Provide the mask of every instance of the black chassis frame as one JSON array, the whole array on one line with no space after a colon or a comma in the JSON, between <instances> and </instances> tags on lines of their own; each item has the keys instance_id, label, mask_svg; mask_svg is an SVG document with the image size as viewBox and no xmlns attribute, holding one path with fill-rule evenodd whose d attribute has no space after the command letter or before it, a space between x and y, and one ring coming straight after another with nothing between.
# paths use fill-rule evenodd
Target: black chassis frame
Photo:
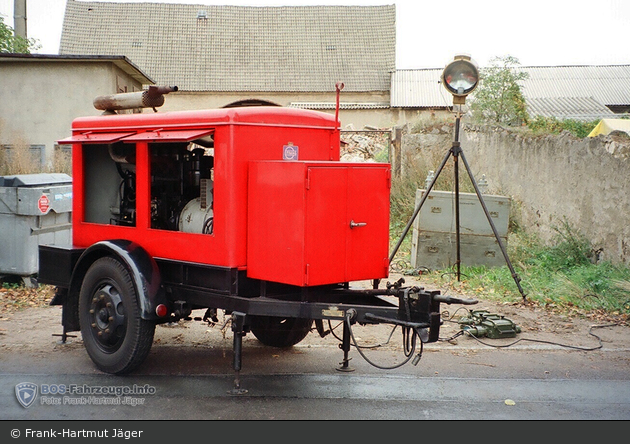
<instances>
[{"instance_id":1,"label":"black chassis frame","mask_svg":"<svg viewBox=\"0 0 630 444\"><path fill-rule=\"evenodd\" d=\"M477 302L442 296L438 290L428 291L421 287L405 287L403 279L378 289L380 282L375 280L371 288L353 289L348 283L314 287L299 287L248 278L244 270L158 258L149 258L154 271L146 271L150 266L144 264L146 273L159 273L159 296L150 301L139 300L143 317L161 323L188 317L192 310L203 308L219 308L232 315L232 329L234 333L234 369L238 372L241 366L241 339L249 329L248 316L270 316L314 319L321 336L324 332L320 320L345 321L341 347L344 352L342 367L347 367L350 344L349 324L377 324L386 323L410 328L420 335L421 342L434 342L438 340L440 325L440 303L453 303L472 304ZM69 332L80 330L78 315L78 294L82 276L95 258L107 255L114 256L120 251L144 251L128 241L110 241L103 249L50 246L39 246L39 282L56 286L57 292L50 305L62 305L63 341ZM159 319L150 309L165 301L172 315ZM126 257L126 266L133 268L137 266L133 258ZM143 275L143 270L130 270L137 276ZM138 298L147 299L147 295L139 293ZM90 253L89 259L82 260Z\"/></svg>"},{"instance_id":2,"label":"black chassis frame","mask_svg":"<svg viewBox=\"0 0 630 444\"><path fill-rule=\"evenodd\" d=\"M352 322L377 324L383 322L419 328L431 328L430 342L436 341L440 326L439 313L440 302L448 302L447 298L439 298L440 291L426 291L420 287L403 287L401 282L387 284L386 288L356 289L350 288L349 283L314 287L299 287L248 278L243 270L202 264L154 258L159 270L161 286L172 313L175 307L182 309L178 317L185 317L192 309L207 308L221 308L228 313L239 312L248 315L308 318L316 320L334 320L345 319L350 312ZM51 305L68 305L64 291L69 289L79 261L86 248L47 246L39 246L39 269L38 282L55 286L62 289ZM64 324L68 331L75 331L79 329L78 323L70 323L68 318ZM153 320L160 322L168 322L173 320L173 313L169 318Z\"/></svg>"}]
</instances>

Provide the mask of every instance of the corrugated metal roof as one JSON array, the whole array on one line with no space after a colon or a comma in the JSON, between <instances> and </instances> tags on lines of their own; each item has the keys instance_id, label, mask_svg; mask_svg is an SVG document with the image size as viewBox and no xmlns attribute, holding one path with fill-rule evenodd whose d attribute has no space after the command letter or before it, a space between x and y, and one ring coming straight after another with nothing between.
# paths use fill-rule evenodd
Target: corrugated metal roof
<instances>
[{"instance_id":1,"label":"corrugated metal roof","mask_svg":"<svg viewBox=\"0 0 630 444\"><path fill-rule=\"evenodd\" d=\"M159 84L176 85L183 91L335 91L335 82L344 81L346 91L388 91L390 87L390 74L395 68L395 5L375 6L324 6L266 7L212 6L158 3L112 3L67 1L59 54L124 54L151 76ZM199 11L205 11L205 18L198 18Z\"/></svg>"},{"instance_id":2,"label":"corrugated metal roof","mask_svg":"<svg viewBox=\"0 0 630 444\"><path fill-rule=\"evenodd\" d=\"M529 73L529 78L521 83L530 114L565 118L596 119L613 113L604 105L630 105L630 65L610 65L608 66L569 66L547 67L520 67L519 69ZM443 69L423 69L419 70L399 70L393 73L391 91L391 107L425 108L430 107L448 107L452 105L452 98L438 82Z\"/></svg>"},{"instance_id":3,"label":"corrugated metal roof","mask_svg":"<svg viewBox=\"0 0 630 444\"><path fill-rule=\"evenodd\" d=\"M339 107L342 110L374 109L386 109L390 107L389 103L373 102L352 102L354 103L346 102L340 102ZM317 110L332 110L336 109L336 102L291 102L289 106L295 108Z\"/></svg>"},{"instance_id":4,"label":"corrugated metal roof","mask_svg":"<svg viewBox=\"0 0 630 444\"><path fill-rule=\"evenodd\" d=\"M607 117L613 117L616 115L611 110L592 97L562 97L544 98L527 98L526 100L529 116L555 117L558 118L580 120L595 120Z\"/></svg>"},{"instance_id":5,"label":"corrugated metal roof","mask_svg":"<svg viewBox=\"0 0 630 444\"><path fill-rule=\"evenodd\" d=\"M421 69L417 70L396 70L392 75L392 79L390 97L392 107L422 107L431 108L435 107L442 108L448 107L452 105L452 98L441 84L440 79L443 69Z\"/></svg>"},{"instance_id":6,"label":"corrugated metal roof","mask_svg":"<svg viewBox=\"0 0 630 444\"><path fill-rule=\"evenodd\" d=\"M529 78L523 81L522 91L526 98L571 97L591 97L603 104L609 106L630 104L630 65L604 65L600 66L568 66L546 67L525 67L521 69L529 74Z\"/></svg>"}]
</instances>

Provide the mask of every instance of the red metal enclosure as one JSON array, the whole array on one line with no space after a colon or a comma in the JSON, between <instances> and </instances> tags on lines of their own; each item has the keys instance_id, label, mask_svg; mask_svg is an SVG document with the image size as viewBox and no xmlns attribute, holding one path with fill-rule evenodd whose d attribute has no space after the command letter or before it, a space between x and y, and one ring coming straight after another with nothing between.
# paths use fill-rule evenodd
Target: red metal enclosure
<instances>
[{"instance_id":1,"label":"red metal enclosure","mask_svg":"<svg viewBox=\"0 0 630 444\"><path fill-rule=\"evenodd\" d=\"M390 177L389 164L325 162L258 161L249 163L249 179L248 248L247 253L248 277L301 286L310 286L388 277L389 201Z\"/></svg>"},{"instance_id":2,"label":"red metal enclosure","mask_svg":"<svg viewBox=\"0 0 630 444\"><path fill-rule=\"evenodd\" d=\"M124 239L139 243L152 257L245 269L249 277L305 286L387 277L390 172L388 164L352 164L339 162L339 129L334 117L326 113L278 107L252 107L163 113L106 115L76 119L73 123L73 136L60 142L73 144L73 243L75 247L88 247L101 240ZM213 230L211 234L189 233L155 226L152 205L156 199L154 184L158 169L165 170L178 158L169 149L211 137L213 146L212 189ZM123 225L110 214L110 209L117 205L116 196L110 196L103 190L110 189L117 193L121 185L111 153L113 145L133 175L135 207L130 209L130 220Z\"/></svg>"},{"instance_id":3,"label":"red metal enclosure","mask_svg":"<svg viewBox=\"0 0 630 444\"><path fill-rule=\"evenodd\" d=\"M389 223L391 172L389 163L352 163L340 161L340 135L337 117L322 112L276 107L253 107L161 113L112 114L74 119L71 137L58 142L72 144L73 176L72 246L39 245L39 282L58 286L51 305L62 305L63 342L67 332L80 330L86 350L98 368L113 375L133 372L147 358L157 324L192 319L192 311L206 308L202 322L216 322L219 308L231 316L235 370L234 393L240 393L242 338L250 331L265 346L288 347L297 344L311 332L313 321L320 336L327 336L323 320L343 322L340 347L344 355L339 369L348 372L353 324L393 324L402 328L406 361L412 359L418 342L436 342L439 338L441 302L471 304L477 301L444 297L420 287L403 287L404 279L380 289L380 280L389 276ZM372 288L353 288L351 282L373 280ZM418 363L423 347L412 362Z\"/></svg>"}]
</instances>

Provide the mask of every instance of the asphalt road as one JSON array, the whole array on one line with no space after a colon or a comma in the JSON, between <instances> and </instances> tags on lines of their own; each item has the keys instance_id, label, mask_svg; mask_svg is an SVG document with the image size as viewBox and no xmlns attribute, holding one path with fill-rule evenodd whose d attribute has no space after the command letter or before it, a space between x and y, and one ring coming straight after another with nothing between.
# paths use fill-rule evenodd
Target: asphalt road
<instances>
[{"instance_id":1,"label":"asphalt road","mask_svg":"<svg viewBox=\"0 0 630 444\"><path fill-rule=\"evenodd\" d=\"M249 333L244 340L243 366L239 378L243 393L234 394L235 375L232 369L232 331L196 322L158 327L154 345L148 358L138 371L125 377L104 374L96 370L83 348L79 335L63 345L54 334L60 333L58 306L17 313L8 321L0 324L0 416L4 421L36 420L402 420L630 420L630 344L627 327L613 326L597 328L595 337L580 326L563 333L550 334L529 329L514 339L487 340L488 345L467 337L425 345L420 362L415 366L410 363L395 369L377 368L397 366L404 358L400 335L395 333L389 341L389 326L367 327L355 331L357 342L373 348L363 349L369 363L353 348L350 353L352 372L339 372L338 367L343 355L333 335L322 338L314 331L301 343L291 349L276 349L263 346ZM26 382L35 384L38 390L33 403L26 408L17 401L16 386Z\"/></svg>"}]
</instances>

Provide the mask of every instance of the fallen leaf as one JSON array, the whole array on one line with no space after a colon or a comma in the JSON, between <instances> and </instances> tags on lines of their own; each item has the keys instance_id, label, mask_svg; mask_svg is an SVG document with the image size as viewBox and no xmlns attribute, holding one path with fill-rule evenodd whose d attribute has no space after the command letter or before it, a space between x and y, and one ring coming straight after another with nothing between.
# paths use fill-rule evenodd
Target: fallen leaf
<instances>
[{"instance_id":1,"label":"fallen leaf","mask_svg":"<svg viewBox=\"0 0 630 444\"><path fill-rule=\"evenodd\" d=\"M510 399L507 399L504 401L506 405L510 406L514 406L516 404L515 401L514 401Z\"/></svg>"}]
</instances>

